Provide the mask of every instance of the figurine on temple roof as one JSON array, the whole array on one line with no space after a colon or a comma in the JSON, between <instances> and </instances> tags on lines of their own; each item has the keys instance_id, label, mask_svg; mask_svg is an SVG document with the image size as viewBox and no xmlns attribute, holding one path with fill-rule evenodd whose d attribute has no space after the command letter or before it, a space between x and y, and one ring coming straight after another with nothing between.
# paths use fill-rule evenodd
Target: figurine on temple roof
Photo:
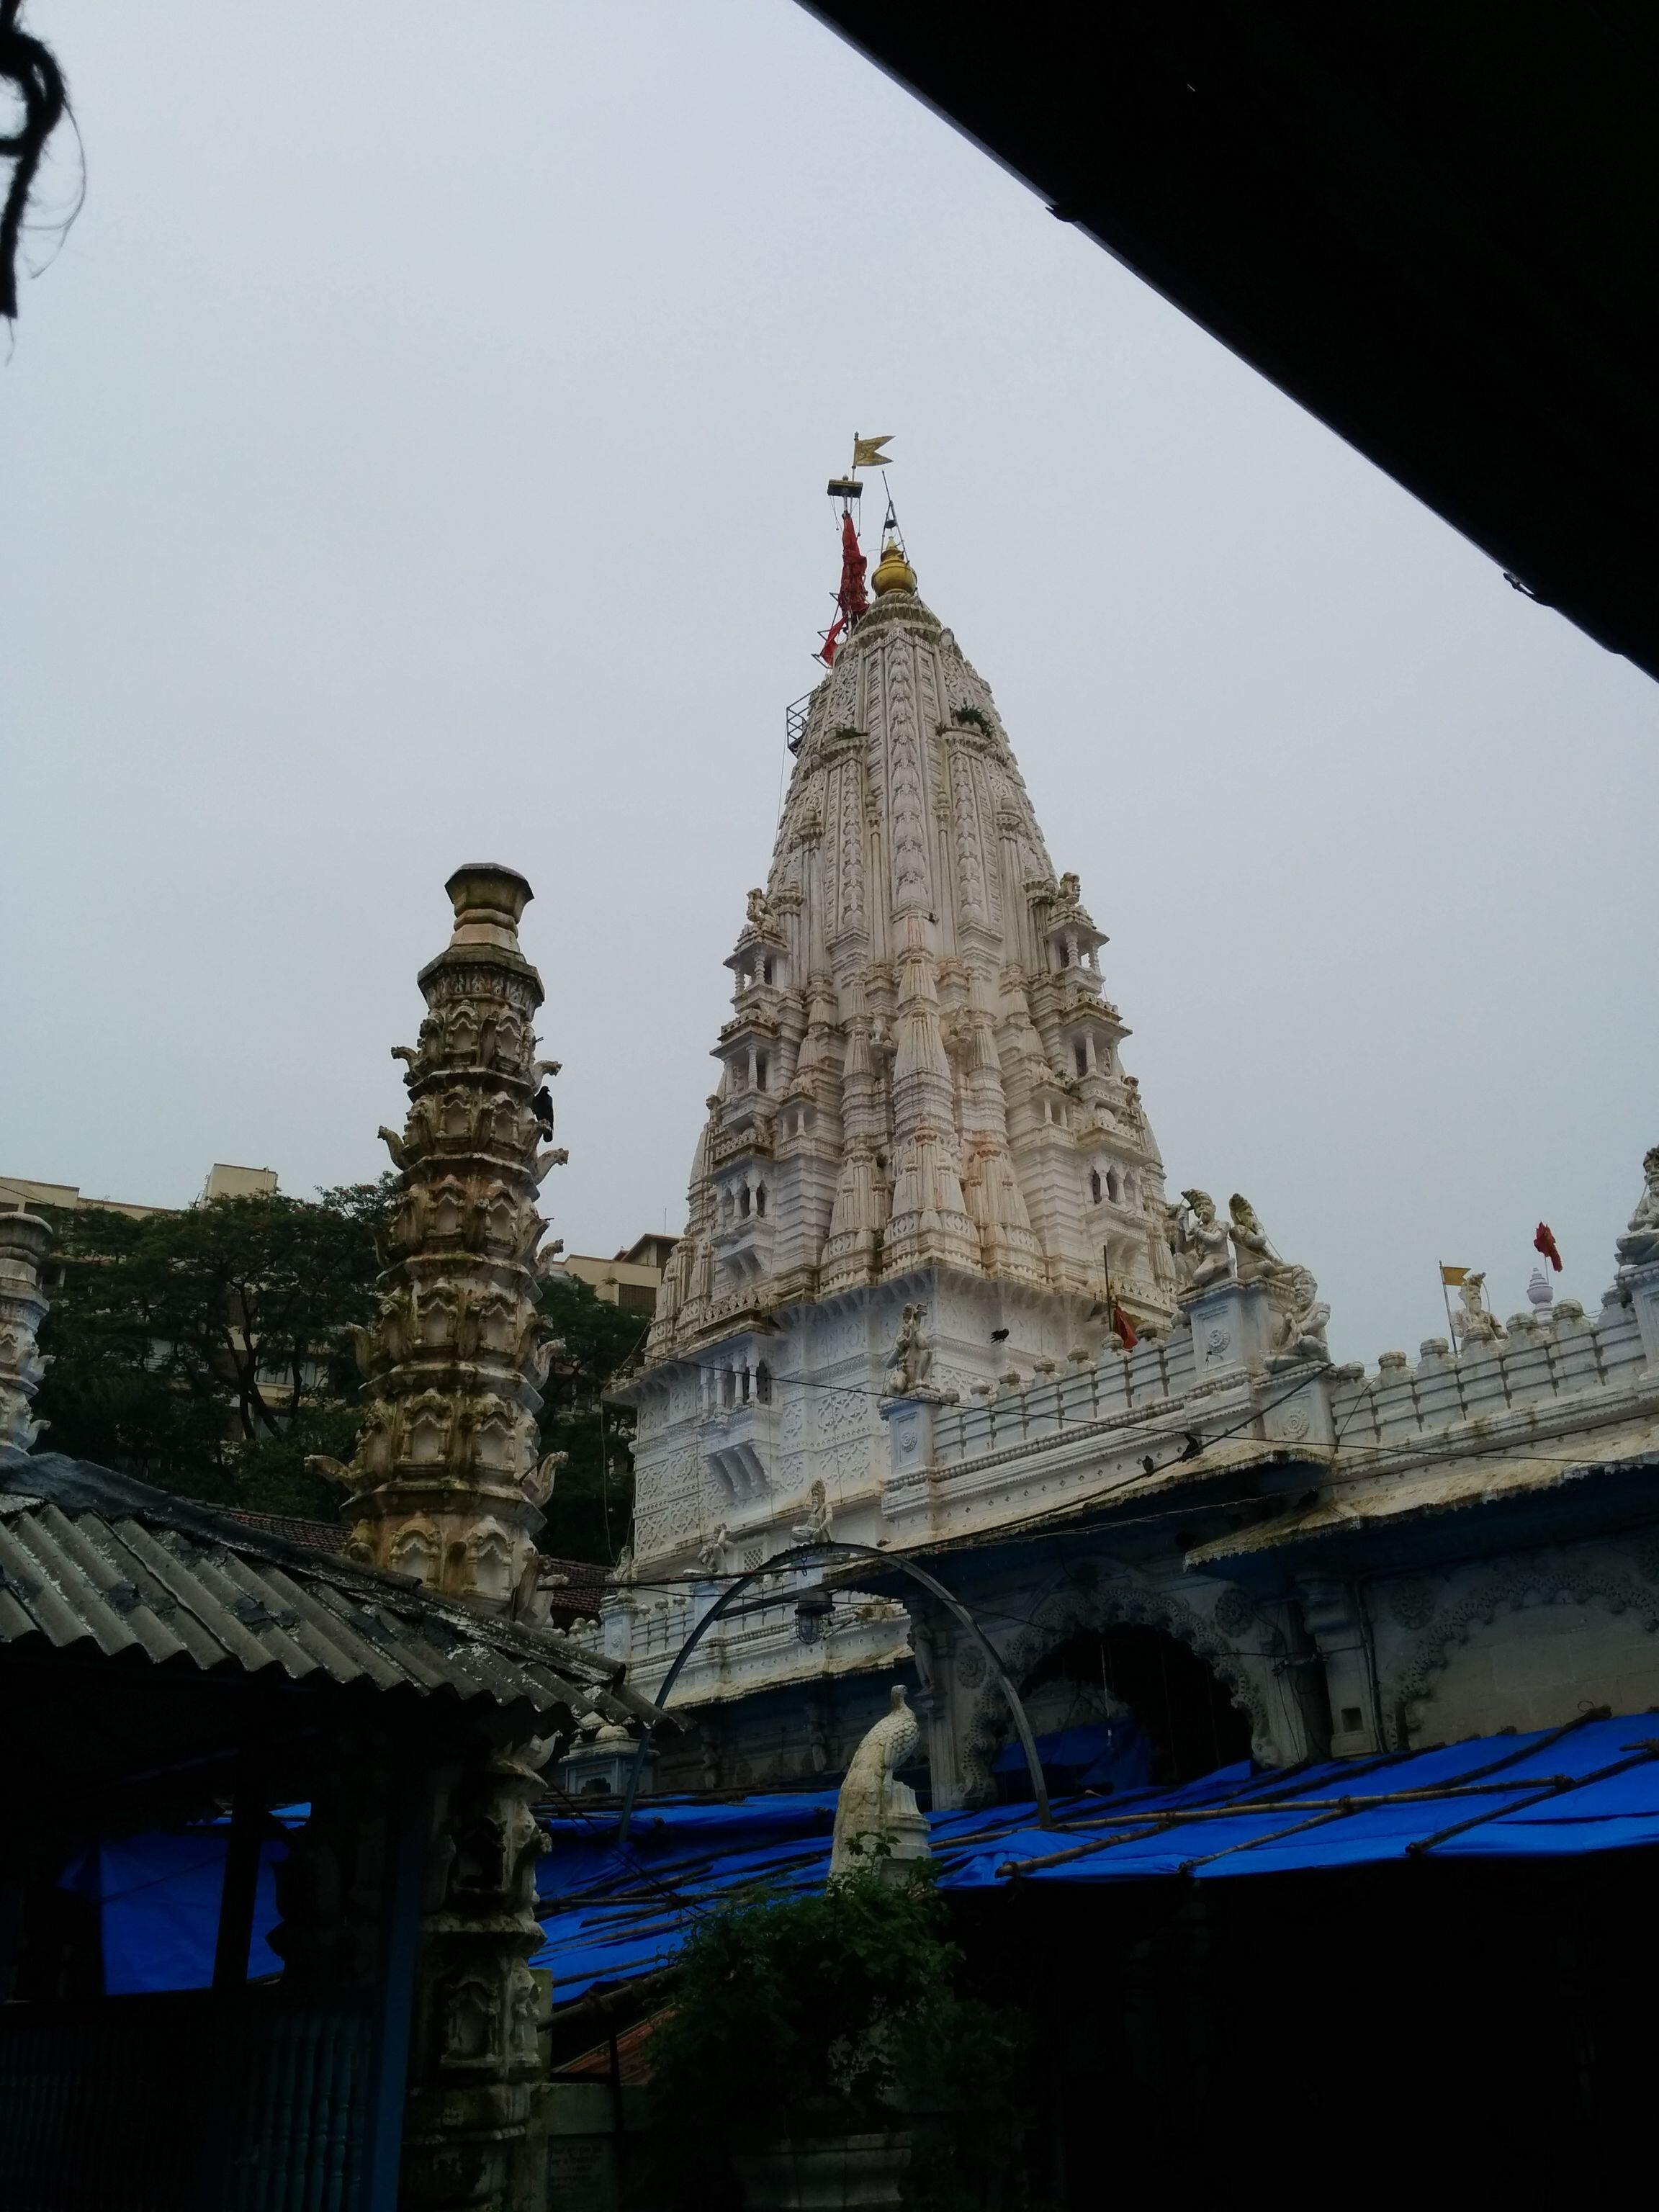
<instances>
[{"instance_id":1,"label":"figurine on temple roof","mask_svg":"<svg viewBox=\"0 0 1659 2212\"><path fill-rule=\"evenodd\" d=\"M1252 1205L1237 1191L1229 1200L1230 1232L1235 1252L1237 1273L1240 1281L1277 1280L1286 1275L1286 1266L1274 1252Z\"/></svg>"},{"instance_id":2,"label":"figurine on temple roof","mask_svg":"<svg viewBox=\"0 0 1659 2212\"><path fill-rule=\"evenodd\" d=\"M1171 1228L1171 1242L1179 1273L1185 1260L1185 1287L1200 1290L1231 1277L1235 1273L1227 1227L1219 1221L1214 1202L1208 1193L1194 1188L1182 1192L1182 1205L1167 1209Z\"/></svg>"},{"instance_id":3,"label":"figurine on temple roof","mask_svg":"<svg viewBox=\"0 0 1659 2212\"><path fill-rule=\"evenodd\" d=\"M1617 1241L1617 1253L1620 1261L1629 1266L1644 1266L1659 1261L1659 1146L1650 1148L1644 1159L1644 1188L1629 1222L1626 1233Z\"/></svg>"},{"instance_id":4,"label":"figurine on temple roof","mask_svg":"<svg viewBox=\"0 0 1659 2212\"><path fill-rule=\"evenodd\" d=\"M1505 1338L1506 1331L1484 1303L1485 1271L1468 1272L1459 1287L1460 1304L1453 1317L1459 1348L1497 1342Z\"/></svg>"},{"instance_id":5,"label":"figurine on temple roof","mask_svg":"<svg viewBox=\"0 0 1659 2212\"><path fill-rule=\"evenodd\" d=\"M932 1369L933 1350L924 1339L921 1327L926 1307L918 1303L904 1306L899 1334L887 1363L892 1372L891 1395L906 1396L928 1382Z\"/></svg>"}]
</instances>

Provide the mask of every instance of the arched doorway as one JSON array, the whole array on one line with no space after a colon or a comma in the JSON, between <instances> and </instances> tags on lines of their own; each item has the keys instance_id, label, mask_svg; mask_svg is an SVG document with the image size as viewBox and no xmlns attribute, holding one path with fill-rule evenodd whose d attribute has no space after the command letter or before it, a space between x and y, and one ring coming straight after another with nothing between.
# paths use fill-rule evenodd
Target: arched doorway
<instances>
[{"instance_id":1,"label":"arched doorway","mask_svg":"<svg viewBox=\"0 0 1659 2212\"><path fill-rule=\"evenodd\" d=\"M1233 1704L1230 1690L1183 1642L1149 1625L1123 1622L1078 1630L1045 1655L1018 1685L1037 1738L1133 1716L1150 1746L1150 1780L1159 1786L1182 1783L1251 1756L1249 1718Z\"/></svg>"}]
</instances>

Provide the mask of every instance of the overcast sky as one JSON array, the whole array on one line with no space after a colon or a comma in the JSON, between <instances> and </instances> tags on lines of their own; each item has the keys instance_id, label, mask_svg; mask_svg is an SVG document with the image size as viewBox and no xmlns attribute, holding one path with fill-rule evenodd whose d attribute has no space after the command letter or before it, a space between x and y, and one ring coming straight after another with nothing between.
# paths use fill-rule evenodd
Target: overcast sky
<instances>
[{"instance_id":1,"label":"overcast sky","mask_svg":"<svg viewBox=\"0 0 1659 2212\"><path fill-rule=\"evenodd\" d=\"M569 1248L605 1253L682 1215L745 888L763 879L777 812L785 705L808 689L838 569L825 481L856 430L894 433L892 482L923 592L994 688L1058 866L1079 870L1171 1182L1248 1194L1282 1252L1312 1266L1334 1305L1333 1347L1365 1359L1443 1329L1436 1261L1486 1265L1500 1315L1521 1304L1540 1215L1565 1252L1562 1289L1595 1308L1659 1119L1650 874L1659 807L1655 686L1504 584L1496 568L787 0L492 0L492 5L33 0L30 19L67 70L87 151L86 210L52 268L30 284L0 386L3 655L0 1170L137 1200L187 1202L215 1159L275 1167L290 1191L374 1175L404 1096L387 1048L416 1030L416 969L447 938L446 875L467 858L509 861L536 887L523 938L544 976L567 1168L548 1187Z\"/></svg>"}]
</instances>

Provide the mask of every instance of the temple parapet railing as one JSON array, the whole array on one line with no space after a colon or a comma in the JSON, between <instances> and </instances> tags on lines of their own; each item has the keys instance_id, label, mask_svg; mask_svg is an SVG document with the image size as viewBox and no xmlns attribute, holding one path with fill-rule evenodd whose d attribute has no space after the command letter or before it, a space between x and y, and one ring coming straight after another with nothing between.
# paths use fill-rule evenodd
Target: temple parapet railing
<instances>
[{"instance_id":1,"label":"temple parapet railing","mask_svg":"<svg viewBox=\"0 0 1659 2212\"><path fill-rule=\"evenodd\" d=\"M1444 1337L1424 1342L1414 1365L1402 1352L1384 1352L1373 1373L1355 1366L1340 1369L1332 1376L1332 1408L1344 1450L1353 1452L1430 1442L1455 1443L1460 1432L1478 1426L1484 1434L1511 1416L1523 1417L1523 1425L1553 1419L1587 1425L1619 1418L1645 1399L1659 1403L1659 1369L1644 1344L1639 1302L1620 1283L1608 1291L1599 1315L1590 1318L1576 1301L1566 1300L1540 1314L1515 1316L1504 1334L1453 1352Z\"/></svg>"}]
</instances>

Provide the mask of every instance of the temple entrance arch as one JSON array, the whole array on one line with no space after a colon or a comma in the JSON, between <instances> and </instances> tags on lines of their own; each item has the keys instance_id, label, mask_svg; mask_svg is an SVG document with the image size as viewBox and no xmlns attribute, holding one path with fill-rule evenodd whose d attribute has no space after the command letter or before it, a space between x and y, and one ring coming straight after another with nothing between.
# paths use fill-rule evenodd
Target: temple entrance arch
<instances>
[{"instance_id":1,"label":"temple entrance arch","mask_svg":"<svg viewBox=\"0 0 1659 2212\"><path fill-rule=\"evenodd\" d=\"M1037 1737L1104 1724L1114 1735L1120 1754L1130 1753L1129 1736L1136 1731L1146 1744L1146 1779L1156 1785L1173 1786L1251 1756L1251 1723L1234 1702L1232 1692L1187 1644L1161 1627L1142 1623L1118 1622L1079 1628L1052 1648L1019 1681L1021 1694Z\"/></svg>"},{"instance_id":2,"label":"temple entrance arch","mask_svg":"<svg viewBox=\"0 0 1659 2212\"><path fill-rule=\"evenodd\" d=\"M1282 1654L1281 1639L1239 1592L1223 1617L1221 1607L1202 1612L1182 1597L1109 1560L1075 1563L1033 1609L1027 1626L1005 1646L1004 1662L1023 1698L1040 1698L1036 1730L1048 1734L1057 1723L1050 1715L1074 1681L1079 1698L1100 1698L1103 1663L1108 1698L1136 1712L1155 1752L1154 1781L1185 1779L1246 1756L1270 1765L1305 1753L1290 1726L1275 1730L1266 1695ZM993 1768L1006 1737L1001 1706L972 1661L957 1669L957 1684L974 1696L961 1735L961 1771L968 1802L984 1804L996 1795Z\"/></svg>"}]
</instances>

